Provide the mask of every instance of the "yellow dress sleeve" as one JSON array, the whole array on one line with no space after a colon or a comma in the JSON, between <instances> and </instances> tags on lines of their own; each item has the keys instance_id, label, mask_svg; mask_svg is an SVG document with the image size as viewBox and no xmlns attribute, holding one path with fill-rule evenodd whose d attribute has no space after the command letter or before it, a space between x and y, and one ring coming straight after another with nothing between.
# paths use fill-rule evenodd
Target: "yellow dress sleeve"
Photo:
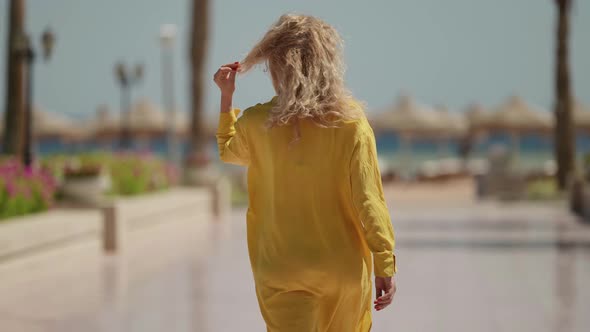
<instances>
[{"instance_id":1,"label":"yellow dress sleeve","mask_svg":"<svg viewBox=\"0 0 590 332\"><path fill-rule=\"evenodd\" d=\"M225 162L239 165L248 166L250 159L247 138L244 132L243 117L237 118L237 117L241 110L234 107L230 112L220 112L219 123L216 135L220 159Z\"/></svg>"},{"instance_id":2,"label":"yellow dress sleeve","mask_svg":"<svg viewBox=\"0 0 590 332\"><path fill-rule=\"evenodd\" d=\"M385 201L377 157L375 137L371 128L367 124L359 134L352 156L350 167L353 204L362 225L366 241L373 255L374 276L385 277L393 276L397 271L394 249L395 244L393 227Z\"/></svg>"}]
</instances>

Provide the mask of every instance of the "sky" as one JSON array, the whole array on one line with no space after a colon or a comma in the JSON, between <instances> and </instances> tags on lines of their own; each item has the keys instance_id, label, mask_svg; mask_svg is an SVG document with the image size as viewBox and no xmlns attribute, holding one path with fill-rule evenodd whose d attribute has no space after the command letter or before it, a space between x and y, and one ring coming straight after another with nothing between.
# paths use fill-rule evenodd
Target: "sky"
<instances>
[{"instance_id":1,"label":"sky","mask_svg":"<svg viewBox=\"0 0 590 332\"><path fill-rule=\"evenodd\" d=\"M240 60L281 14L291 12L315 15L336 26L345 41L345 60L347 64L347 84L357 98L367 103L369 112L384 110L402 93L409 94L425 104L446 106L459 112L472 102L478 102L488 107L494 107L513 94L519 94L532 104L544 109L551 109L553 96L555 6L553 0L371 0L363 1L341 0L211 0L210 29L206 79L206 110L209 117L216 115L219 93L211 78L219 65ZM179 31L175 52L175 98L179 109L185 111L190 107L188 71L188 42L190 26L190 0L27 0L27 27L39 48L39 37L44 29L50 25L57 37L53 58L47 63L38 60L35 67L35 103L47 110L78 117L92 116L99 104L106 104L114 111L118 110L120 94L113 72L113 64L120 60L130 64L143 63L146 69L145 79L133 91L133 99L146 97L160 105L162 97L159 34L160 25L170 23L177 24ZM590 103L590 1L578 0L573 9L571 32L571 58L574 93L583 103ZM243 108L270 99L274 93L268 75L260 69L239 77L233 104ZM0 0L0 73L5 73L8 13L8 0ZM5 78L0 79L0 113L5 110Z\"/></svg>"}]
</instances>

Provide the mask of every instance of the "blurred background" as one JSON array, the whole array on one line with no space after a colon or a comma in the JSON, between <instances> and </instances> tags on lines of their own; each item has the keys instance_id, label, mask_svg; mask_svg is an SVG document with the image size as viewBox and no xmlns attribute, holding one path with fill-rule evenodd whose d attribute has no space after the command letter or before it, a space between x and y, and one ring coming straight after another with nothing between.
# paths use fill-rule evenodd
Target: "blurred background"
<instances>
[{"instance_id":1,"label":"blurred background","mask_svg":"<svg viewBox=\"0 0 590 332\"><path fill-rule=\"evenodd\" d=\"M247 203L246 169L220 163L214 136L218 118L218 91L211 78L220 65L240 60L283 12L317 15L336 27L344 39L348 86L367 106L366 113L375 132L384 189L396 234L398 294L391 308L374 314L374 331L589 331L590 323L590 167L590 2L582 0L482 0L356 1L116 0L0 0L0 295L0 331L262 331L265 327L258 310L247 252L245 221ZM271 99L275 92L263 68L239 77L234 102L241 109Z\"/></svg>"}]
</instances>

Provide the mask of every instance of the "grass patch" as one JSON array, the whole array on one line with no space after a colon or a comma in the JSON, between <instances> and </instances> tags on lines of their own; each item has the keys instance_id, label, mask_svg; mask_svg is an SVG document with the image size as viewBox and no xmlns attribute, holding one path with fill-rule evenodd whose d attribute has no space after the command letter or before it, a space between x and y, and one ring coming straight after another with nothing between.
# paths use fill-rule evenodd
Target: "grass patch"
<instances>
[{"instance_id":1,"label":"grass patch","mask_svg":"<svg viewBox=\"0 0 590 332\"><path fill-rule=\"evenodd\" d=\"M553 179L541 179L537 180L534 180L528 183L526 189L526 198L532 200L555 200L561 197L556 181Z\"/></svg>"}]
</instances>

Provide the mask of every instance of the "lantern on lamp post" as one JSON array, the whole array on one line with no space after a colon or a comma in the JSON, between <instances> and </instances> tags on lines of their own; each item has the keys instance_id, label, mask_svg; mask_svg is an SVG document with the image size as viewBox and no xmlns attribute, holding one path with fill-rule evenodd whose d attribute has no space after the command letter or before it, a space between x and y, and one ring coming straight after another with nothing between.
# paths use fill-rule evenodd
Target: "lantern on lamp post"
<instances>
[{"instance_id":1,"label":"lantern on lamp post","mask_svg":"<svg viewBox=\"0 0 590 332\"><path fill-rule=\"evenodd\" d=\"M144 74L144 68L142 64L137 64L133 69L129 68L122 62L116 63L114 68L115 76L120 86L121 90L120 131L119 144L122 149L126 149L131 147L130 119L131 95L131 88L135 85L140 82Z\"/></svg>"}]
</instances>

